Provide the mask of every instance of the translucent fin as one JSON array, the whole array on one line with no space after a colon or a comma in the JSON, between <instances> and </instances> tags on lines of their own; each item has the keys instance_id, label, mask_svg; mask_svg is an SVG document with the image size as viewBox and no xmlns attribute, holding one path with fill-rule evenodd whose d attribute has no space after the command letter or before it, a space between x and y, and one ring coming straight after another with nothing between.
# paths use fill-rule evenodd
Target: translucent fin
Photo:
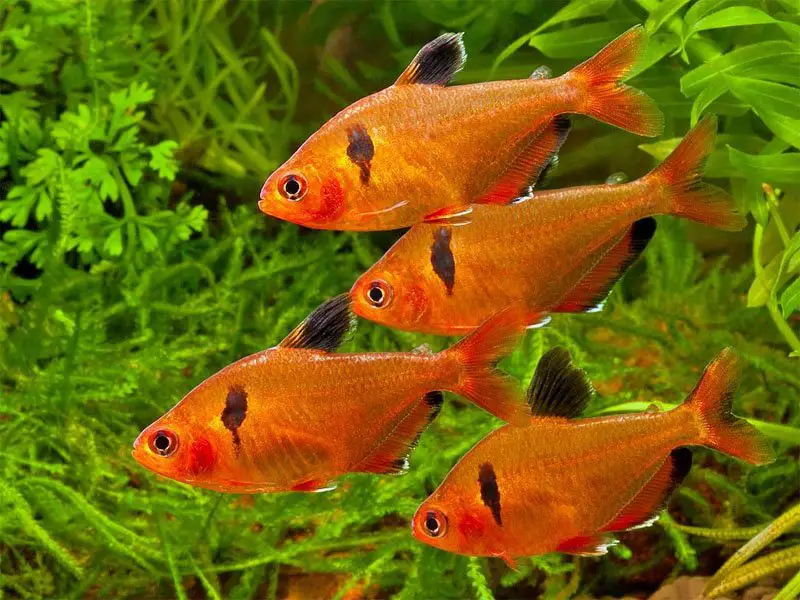
<instances>
[{"instance_id":1,"label":"translucent fin","mask_svg":"<svg viewBox=\"0 0 800 600\"><path fill-rule=\"evenodd\" d=\"M613 287L631 265L635 262L645 249L656 232L656 221L651 216L635 222L624 237L605 256L562 300L561 304L554 308L552 312L596 312L602 309L605 302Z\"/></svg>"}]
</instances>

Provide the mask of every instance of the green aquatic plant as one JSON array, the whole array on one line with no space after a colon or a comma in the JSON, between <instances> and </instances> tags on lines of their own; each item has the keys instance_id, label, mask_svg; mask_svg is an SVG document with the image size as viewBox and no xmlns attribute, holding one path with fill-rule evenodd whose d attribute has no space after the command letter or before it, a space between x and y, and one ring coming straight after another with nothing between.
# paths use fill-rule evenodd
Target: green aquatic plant
<instances>
[{"instance_id":1,"label":"green aquatic plant","mask_svg":"<svg viewBox=\"0 0 800 600\"><path fill-rule=\"evenodd\" d=\"M798 6L793 0L603 0L483 2L479 0L229 3L219 1L5 0L0 12L0 598L167 597L247 598L316 597L566 598L573 594L648 593L679 572L713 575L737 546L796 505L800 424L797 348L798 222ZM416 543L408 532L408 518L460 457L498 422L452 397L411 458L411 472L401 477L349 476L330 494L236 497L190 488L144 472L129 456L134 437L197 383L236 358L274 344L322 300L346 290L392 241L392 234L360 235L306 231L259 216L255 204L262 179L334 111L392 82L421 45L445 30L463 30L470 57L457 82L526 76L544 62L558 75L636 22L646 22L654 43L634 82L656 98L666 114L666 136L651 143L578 117L550 187L603 181L610 172L646 173L705 112L720 114L721 137L707 170L716 183L728 187L757 224L752 237L720 236L664 218L653 242L598 315L557 316L550 327L531 334L504 366L527 383L540 356L552 345L566 345L600 390L589 413L637 411L682 402L707 361L726 345L735 346L747 366L735 407L774 441L779 460L756 470L704 450L658 526L625 535L610 556L599 560L550 555L530 558L510 572L500 561L449 555ZM743 581L795 560L798 531L789 527L762 549L770 563L741 562L718 582ZM425 341L440 349L449 341L392 331L364 322L347 349L410 349ZM787 598L798 585L795 577L783 592Z\"/></svg>"}]
</instances>

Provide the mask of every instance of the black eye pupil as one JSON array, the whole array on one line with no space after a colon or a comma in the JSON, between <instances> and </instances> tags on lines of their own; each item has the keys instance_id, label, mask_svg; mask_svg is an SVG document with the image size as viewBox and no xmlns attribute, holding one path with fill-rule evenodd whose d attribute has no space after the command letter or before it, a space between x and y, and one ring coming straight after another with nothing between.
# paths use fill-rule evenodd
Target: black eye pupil
<instances>
[{"instance_id":1,"label":"black eye pupil","mask_svg":"<svg viewBox=\"0 0 800 600\"><path fill-rule=\"evenodd\" d=\"M381 303L384 297L384 291L378 287L374 287L369 290L368 294L371 301L376 304Z\"/></svg>"},{"instance_id":2,"label":"black eye pupil","mask_svg":"<svg viewBox=\"0 0 800 600\"><path fill-rule=\"evenodd\" d=\"M171 444L170 439L164 434L158 434L154 442L156 449L162 452L166 452L169 448Z\"/></svg>"},{"instance_id":3,"label":"black eye pupil","mask_svg":"<svg viewBox=\"0 0 800 600\"><path fill-rule=\"evenodd\" d=\"M426 517L425 526L429 532L433 534L437 534L439 530L439 522L434 516L430 515Z\"/></svg>"},{"instance_id":4,"label":"black eye pupil","mask_svg":"<svg viewBox=\"0 0 800 600\"><path fill-rule=\"evenodd\" d=\"M284 189L288 195L292 196L299 193L301 187L299 182L295 178L291 178L286 181L284 185Z\"/></svg>"}]
</instances>

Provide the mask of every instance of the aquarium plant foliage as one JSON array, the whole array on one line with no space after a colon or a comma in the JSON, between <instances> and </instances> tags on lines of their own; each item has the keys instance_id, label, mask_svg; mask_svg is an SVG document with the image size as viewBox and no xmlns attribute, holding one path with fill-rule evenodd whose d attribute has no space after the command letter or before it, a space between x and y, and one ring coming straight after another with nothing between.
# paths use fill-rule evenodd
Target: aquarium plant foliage
<instances>
[{"instance_id":1,"label":"aquarium plant foliage","mask_svg":"<svg viewBox=\"0 0 800 600\"><path fill-rule=\"evenodd\" d=\"M4 0L0 5L0 598L490 598L648 595L683 574L708 576L708 597L735 593L768 577L786 599L800 594L799 465L800 427L800 232L800 5L794 0L612 0L226 2L222 0ZM758 470L698 449L691 474L655 527L622 535L622 544L601 560L549 555L521 561L515 572L496 559L466 558L423 547L410 536L409 516L467 450L499 422L450 396L401 476L352 475L325 494L223 495L168 481L140 468L129 455L135 435L204 378L239 357L275 344L324 299L345 291L397 236L310 231L265 217L256 208L260 185L306 137L338 109L393 82L421 45L444 31L463 31L470 59L455 83L526 77L542 63L560 74L636 23L644 23L652 39L634 84L654 97L666 115L666 132L648 141L578 116L549 187L601 182L614 171L637 177L668 154L688 128L707 112L720 115L720 140L706 171L714 183L731 190L752 224L743 234L722 234L664 218L644 258L614 291L603 314L556 317L547 328L531 333L504 366L527 385L540 356L554 344L565 346L590 375L598 391L589 414L638 411L682 402L709 359L727 344L736 348L746 366L734 411L749 418L773 441L779 460ZM409 350L424 342L443 349L450 340L407 334L363 322L345 350Z\"/></svg>"}]
</instances>

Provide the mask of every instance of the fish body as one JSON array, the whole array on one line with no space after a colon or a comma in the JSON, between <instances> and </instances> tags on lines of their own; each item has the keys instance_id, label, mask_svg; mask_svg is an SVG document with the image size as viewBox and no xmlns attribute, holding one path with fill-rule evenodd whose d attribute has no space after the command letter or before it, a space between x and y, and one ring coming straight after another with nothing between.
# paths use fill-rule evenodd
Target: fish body
<instances>
[{"instance_id":1,"label":"fish body","mask_svg":"<svg viewBox=\"0 0 800 600\"><path fill-rule=\"evenodd\" d=\"M670 495L688 472L692 461L689 446L708 446L755 465L771 461L773 452L752 426L730 414L730 406L737 381L737 360L730 350L723 351L709 366L688 401L673 411L574 420L591 396L591 388L581 372L570 365L567 352L555 349L543 357L532 382L531 403L535 414L527 427L501 427L482 440L460 460L436 491L419 508L413 520L414 535L423 542L460 554L502 557L512 563L516 557L535 555L554 551L587 555L602 554L614 541L611 533L650 525L664 507ZM440 535L430 533L442 528Z\"/></svg>"},{"instance_id":2,"label":"fish body","mask_svg":"<svg viewBox=\"0 0 800 600\"><path fill-rule=\"evenodd\" d=\"M629 183L596 185L535 192L531 198L505 206L482 204L460 207L412 227L374 266L361 276L350 291L354 310L359 316L396 328L440 334L466 333L496 311L511 305L524 305L533 316L546 312L584 312L598 310L617 280L644 249L656 230L652 215L665 214L683 216L724 229L739 230L746 224L727 194L700 181L703 161L714 147L715 119L707 118L692 130L665 162L644 177ZM370 294L378 287L383 293L378 304Z\"/></svg>"},{"instance_id":3,"label":"fish body","mask_svg":"<svg viewBox=\"0 0 800 600\"><path fill-rule=\"evenodd\" d=\"M451 349L436 354L429 352L339 354L331 351L340 341L349 319L346 297L339 297L318 308L300 327L278 346L241 359L201 383L167 413L141 433L134 446L134 457L153 471L177 480L220 491L242 493L285 491L314 491L328 488L337 477L350 472L396 473L404 470L407 455L426 426L438 413L443 399L439 390L452 390L509 419L524 418L524 404L514 383L491 366L510 348L524 329L524 321L510 313L501 315Z\"/></svg>"},{"instance_id":4,"label":"fish body","mask_svg":"<svg viewBox=\"0 0 800 600\"><path fill-rule=\"evenodd\" d=\"M446 87L448 80L462 67L465 57L460 35L444 34L423 48L395 85L366 97L336 115L302 145L290 159L268 178L262 189L259 207L264 213L313 228L351 230L378 230L406 227L422 221L423 217L446 206L476 202L505 203L525 193L557 152L568 131L554 118L565 113L585 113L638 133L655 136L661 129L661 116L651 99L619 82L635 63L647 42L642 28L633 28L578 68L554 79L528 79Z\"/></svg>"}]
</instances>

